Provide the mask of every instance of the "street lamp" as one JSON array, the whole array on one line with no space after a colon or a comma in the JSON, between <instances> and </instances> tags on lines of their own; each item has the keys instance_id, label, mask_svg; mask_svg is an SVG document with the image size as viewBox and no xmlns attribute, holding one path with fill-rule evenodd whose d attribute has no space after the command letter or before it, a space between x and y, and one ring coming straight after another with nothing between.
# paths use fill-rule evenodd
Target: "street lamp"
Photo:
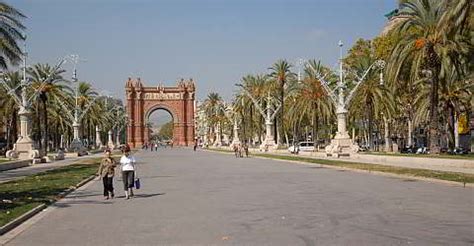
<instances>
[{"instance_id":1,"label":"street lamp","mask_svg":"<svg viewBox=\"0 0 474 246\"><path fill-rule=\"evenodd\" d=\"M358 80L352 90L345 96L346 85L344 80L343 59L343 53L342 49L343 45L342 41L339 41L338 45L340 48L339 71L339 79L336 87L334 90L330 89L329 84L325 79L325 76L321 76L309 63L309 67L313 70L320 81L324 89L327 93L330 99L336 107L337 123L337 127L338 129L336 135L332 140L330 145L326 147L326 152L328 156L349 155L350 153L354 153L358 151L358 146L352 142L346 128L346 118L348 111L347 109L360 85L364 82L366 77L371 70L375 68L380 68L379 84L384 85L382 69L386 66L384 60L377 60L374 62L364 71L362 76L356 76Z\"/></svg>"},{"instance_id":2,"label":"street lamp","mask_svg":"<svg viewBox=\"0 0 474 246\"><path fill-rule=\"evenodd\" d=\"M273 120L278 112L282 105L279 101L271 97L269 92L266 98L266 109L263 109L260 105L259 101L255 99L251 93L241 84L234 84L241 88L252 101L259 112L265 120L266 130L265 140L263 142L260 147L260 150L266 151L270 149L277 150L278 146L274 138L272 128L273 124Z\"/></svg>"},{"instance_id":3,"label":"street lamp","mask_svg":"<svg viewBox=\"0 0 474 246\"><path fill-rule=\"evenodd\" d=\"M21 87L21 93L19 97L15 92L16 88L11 88L5 81L4 73L0 71L0 83L5 87L9 94L14 100L19 107L18 114L20 118L20 135L12 150L7 151L6 156L10 158L29 159L37 159L41 157L41 153L36 147L30 136L31 131L30 126L30 117L31 113L30 108L30 102L41 90L49 81L59 68L63 65L66 60L64 58L55 66L51 72L41 83L41 85L29 99L27 96L27 87L29 84L27 77L27 54L26 43L25 41L23 54L22 79L19 86Z\"/></svg>"}]
</instances>

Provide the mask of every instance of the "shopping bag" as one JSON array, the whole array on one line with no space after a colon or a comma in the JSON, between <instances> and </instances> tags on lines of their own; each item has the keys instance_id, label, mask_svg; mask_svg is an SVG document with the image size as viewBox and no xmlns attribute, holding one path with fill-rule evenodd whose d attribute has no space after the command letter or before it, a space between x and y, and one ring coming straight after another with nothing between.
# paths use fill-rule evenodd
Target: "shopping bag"
<instances>
[{"instance_id":1,"label":"shopping bag","mask_svg":"<svg viewBox=\"0 0 474 246\"><path fill-rule=\"evenodd\" d=\"M135 184L134 185L136 189L140 189L141 185L140 183L140 179L138 178L136 179L135 180Z\"/></svg>"}]
</instances>

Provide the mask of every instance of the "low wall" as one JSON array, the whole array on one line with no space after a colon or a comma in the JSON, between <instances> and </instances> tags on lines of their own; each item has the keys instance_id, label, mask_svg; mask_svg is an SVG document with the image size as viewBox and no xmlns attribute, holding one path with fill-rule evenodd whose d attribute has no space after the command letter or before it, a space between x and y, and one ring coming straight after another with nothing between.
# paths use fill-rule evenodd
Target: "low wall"
<instances>
[{"instance_id":1,"label":"low wall","mask_svg":"<svg viewBox=\"0 0 474 246\"><path fill-rule=\"evenodd\" d=\"M25 167L31 165L31 160L17 160L13 161L10 161L2 163L0 163L0 171L4 171L18 168Z\"/></svg>"},{"instance_id":2,"label":"low wall","mask_svg":"<svg viewBox=\"0 0 474 246\"><path fill-rule=\"evenodd\" d=\"M414 157L406 156L374 155L368 154L353 154L349 157L343 157L339 158L333 157L327 157L324 152L299 152L298 156L342 161L351 162L357 162L371 164L377 164L402 167L427 169L434 170L456 172L474 174L474 160L468 159L432 158L428 157L412 156ZM286 150L277 150L275 151L266 152L271 154L292 155ZM252 152L257 153L263 153L256 149L251 149Z\"/></svg>"}]
</instances>

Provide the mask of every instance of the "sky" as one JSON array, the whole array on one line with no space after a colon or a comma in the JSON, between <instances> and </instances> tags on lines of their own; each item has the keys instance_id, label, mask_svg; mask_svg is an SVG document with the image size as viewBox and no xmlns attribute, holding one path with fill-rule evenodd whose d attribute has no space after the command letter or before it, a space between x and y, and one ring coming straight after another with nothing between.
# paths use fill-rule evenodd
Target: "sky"
<instances>
[{"instance_id":1,"label":"sky","mask_svg":"<svg viewBox=\"0 0 474 246\"><path fill-rule=\"evenodd\" d=\"M18 9L28 17L24 22L27 27L27 47L29 54L29 63L55 63L65 55L78 54L82 60L77 67L79 80L90 82L99 91L123 99L125 83L128 77L140 77L146 86L156 86L159 82L173 87L180 78L193 78L197 85L197 99L202 100L211 92L217 92L226 100L230 100L236 91L234 84L247 74L267 73L269 67L279 59L286 59L294 64L299 58L310 59L319 59L325 64L331 67L335 66L338 58L338 40L343 40L346 50L359 38L372 38L378 35L386 22L384 15L396 7L397 0L193 0L8 0L6 2ZM70 77L72 65L66 63L65 67Z\"/></svg>"}]
</instances>

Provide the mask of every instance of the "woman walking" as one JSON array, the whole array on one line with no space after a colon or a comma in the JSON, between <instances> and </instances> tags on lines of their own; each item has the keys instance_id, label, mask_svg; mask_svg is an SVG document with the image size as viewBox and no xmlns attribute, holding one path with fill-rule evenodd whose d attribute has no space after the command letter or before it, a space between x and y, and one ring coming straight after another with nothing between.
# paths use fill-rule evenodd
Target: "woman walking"
<instances>
[{"instance_id":1,"label":"woman walking","mask_svg":"<svg viewBox=\"0 0 474 246\"><path fill-rule=\"evenodd\" d=\"M104 159L102 159L98 172L99 178L102 178L104 190L103 194L105 199L114 198L113 178L115 173L116 162L115 161L111 156L111 152L108 148L104 153L105 155Z\"/></svg>"},{"instance_id":2,"label":"woman walking","mask_svg":"<svg viewBox=\"0 0 474 246\"><path fill-rule=\"evenodd\" d=\"M125 199L128 199L134 195L133 192L134 182L135 180L136 162L134 157L130 155L130 147L127 145L124 150L124 154L121 158L120 161L122 173L122 177L124 186L125 195Z\"/></svg>"}]
</instances>

